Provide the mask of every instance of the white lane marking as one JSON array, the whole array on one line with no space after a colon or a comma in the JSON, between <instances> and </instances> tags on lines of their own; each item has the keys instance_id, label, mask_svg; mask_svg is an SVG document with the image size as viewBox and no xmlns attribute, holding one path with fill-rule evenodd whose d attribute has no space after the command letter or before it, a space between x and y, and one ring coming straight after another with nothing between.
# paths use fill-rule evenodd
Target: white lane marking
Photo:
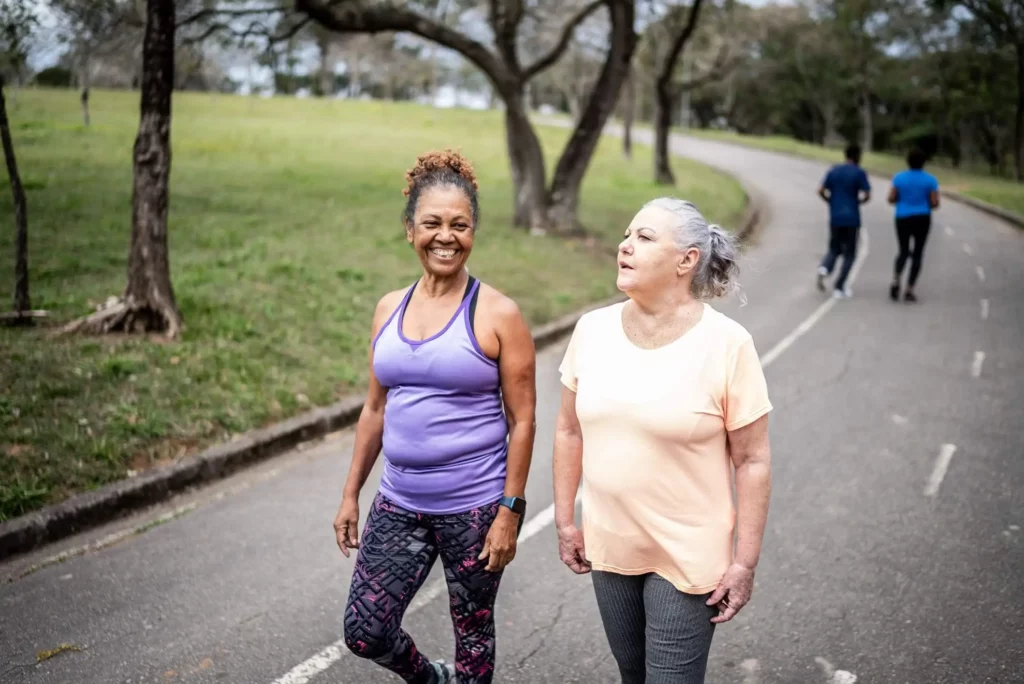
<instances>
[{"instance_id":1,"label":"white lane marking","mask_svg":"<svg viewBox=\"0 0 1024 684\"><path fill-rule=\"evenodd\" d=\"M987 320L989 316L990 304L989 299L985 298L980 300L981 312L981 316L982 320Z\"/></svg>"},{"instance_id":2,"label":"white lane marking","mask_svg":"<svg viewBox=\"0 0 1024 684\"><path fill-rule=\"evenodd\" d=\"M816 656L815 661L821 668L826 678L826 684L856 684L858 677L854 674L844 670L836 670L828 660Z\"/></svg>"},{"instance_id":3,"label":"white lane marking","mask_svg":"<svg viewBox=\"0 0 1024 684\"><path fill-rule=\"evenodd\" d=\"M327 646L274 681L274 684L307 684L311 679L328 669L348 652L344 637ZM553 523L555 513L553 503L531 518L524 524L517 543L521 543L536 535ZM421 590L406 612L406 616L416 613L446 592L446 582L439 580ZM580 502L581 497L578 493L576 503Z\"/></svg>"},{"instance_id":4,"label":"white lane marking","mask_svg":"<svg viewBox=\"0 0 1024 684\"><path fill-rule=\"evenodd\" d=\"M906 425L908 422L908 418L904 416L897 414L892 414L891 418L893 423L897 425Z\"/></svg>"},{"instance_id":5,"label":"white lane marking","mask_svg":"<svg viewBox=\"0 0 1024 684\"><path fill-rule=\"evenodd\" d=\"M981 375L983 364L986 356L984 351L975 351L971 369L971 374L973 378L977 378Z\"/></svg>"},{"instance_id":6,"label":"white lane marking","mask_svg":"<svg viewBox=\"0 0 1024 684\"><path fill-rule=\"evenodd\" d=\"M970 244L964 242L962 246L963 251L969 256L974 256L974 251Z\"/></svg>"},{"instance_id":7,"label":"white lane marking","mask_svg":"<svg viewBox=\"0 0 1024 684\"><path fill-rule=\"evenodd\" d=\"M273 682L273 684L307 684L312 678L329 668L347 652L343 638L325 648ZM761 357L762 368L767 367L796 341L814 327L819 320L835 306L837 300L830 298L821 305L793 331ZM552 504L525 523L519 539L522 542L538 533L554 521L554 505ZM422 590L407 610L406 615L412 614L442 595L446 588L441 581ZM869 236L865 231L860 234L863 238L863 245L848 279L849 284L853 283L869 253Z\"/></svg>"},{"instance_id":8,"label":"white lane marking","mask_svg":"<svg viewBox=\"0 0 1024 684\"><path fill-rule=\"evenodd\" d=\"M986 278L985 270L980 265L976 267L977 276L980 282L985 282Z\"/></svg>"},{"instance_id":9,"label":"white lane marking","mask_svg":"<svg viewBox=\"0 0 1024 684\"><path fill-rule=\"evenodd\" d=\"M763 369L768 366L794 343L813 328L836 304L838 300L831 298L824 302L790 333L767 352L761 356L761 362ZM863 238L863 249L859 253L856 261L848 279L848 286L855 281L861 267L869 254L870 248L868 233L864 230L861 234Z\"/></svg>"},{"instance_id":10,"label":"white lane marking","mask_svg":"<svg viewBox=\"0 0 1024 684\"><path fill-rule=\"evenodd\" d=\"M739 667L743 674L743 684L759 684L759 663L757 659L749 658L741 662Z\"/></svg>"},{"instance_id":11,"label":"white lane marking","mask_svg":"<svg viewBox=\"0 0 1024 684\"><path fill-rule=\"evenodd\" d=\"M946 224L945 228L945 232L947 236L952 236L954 235L954 231L952 227Z\"/></svg>"},{"instance_id":12,"label":"white lane marking","mask_svg":"<svg viewBox=\"0 0 1024 684\"><path fill-rule=\"evenodd\" d=\"M949 467L952 458L957 449L956 445L952 444L943 444L923 494L923 495L933 497L937 494Z\"/></svg>"}]
</instances>

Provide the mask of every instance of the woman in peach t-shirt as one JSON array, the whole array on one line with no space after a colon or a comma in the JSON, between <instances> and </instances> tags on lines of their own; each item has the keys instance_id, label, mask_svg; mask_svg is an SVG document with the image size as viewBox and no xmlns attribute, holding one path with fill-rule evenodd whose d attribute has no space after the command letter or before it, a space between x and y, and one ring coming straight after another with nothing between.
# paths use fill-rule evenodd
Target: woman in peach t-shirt
<instances>
[{"instance_id":1,"label":"woman in peach t-shirt","mask_svg":"<svg viewBox=\"0 0 1024 684\"><path fill-rule=\"evenodd\" d=\"M635 216L619 248L617 285L630 301L588 313L578 322L560 370L564 386L553 456L556 518L562 560L578 575L591 572L603 624L624 684L689 684L703 682L715 624L729 621L750 599L770 497L770 453L767 422L771 406L762 369L749 332L702 301L727 294L735 285L736 253L731 237L716 226L710 226L692 203L664 197L649 203ZM575 526L574 501L582 478L583 531ZM734 471L737 503L734 510L732 491Z\"/></svg>"}]
</instances>

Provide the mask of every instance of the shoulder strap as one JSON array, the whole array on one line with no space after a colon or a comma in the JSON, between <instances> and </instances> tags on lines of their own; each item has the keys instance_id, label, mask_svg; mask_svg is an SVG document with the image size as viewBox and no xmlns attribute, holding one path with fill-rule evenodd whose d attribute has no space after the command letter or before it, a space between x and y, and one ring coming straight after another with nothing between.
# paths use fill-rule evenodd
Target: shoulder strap
<instances>
[{"instance_id":1,"label":"shoulder strap","mask_svg":"<svg viewBox=\"0 0 1024 684\"><path fill-rule=\"evenodd\" d=\"M475 335L475 315L479 296L480 288L479 283L475 287L471 287L471 297L467 313L470 332ZM470 277L471 286L475 282L474 278Z\"/></svg>"}]
</instances>

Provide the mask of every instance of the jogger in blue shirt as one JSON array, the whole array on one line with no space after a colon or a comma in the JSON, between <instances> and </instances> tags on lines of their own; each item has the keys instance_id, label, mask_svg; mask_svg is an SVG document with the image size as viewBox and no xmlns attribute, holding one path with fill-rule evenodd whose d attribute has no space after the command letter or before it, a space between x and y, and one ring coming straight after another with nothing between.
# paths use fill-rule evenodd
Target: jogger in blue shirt
<instances>
[{"instance_id":1,"label":"jogger in blue shirt","mask_svg":"<svg viewBox=\"0 0 1024 684\"><path fill-rule=\"evenodd\" d=\"M861 154L860 146L850 145L845 149L846 162L832 167L824 178L819 194L830 206L830 237L828 249L819 267L817 283L820 290L825 290L825 278L832 274L839 256L843 256L843 266L834 284L834 296L838 298L848 297L852 294L846 283L855 260L861 223L859 206L870 200L870 186L867 175L859 165Z\"/></svg>"},{"instance_id":2,"label":"jogger in blue shirt","mask_svg":"<svg viewBox=\"0 0 1024 684\"><path fill-rule=\"evenodd\" d=\"M890 287L890 297L894 302L899 300L903 269L909 256L911 265L903 300L916 303L915 285L921 270L924 248L930 228L932 211L939 207L939 186L936 178L922 169L927 157L920 149L912 149L907 158L909 169L898 174L893 178L888 201L895 206L895 219L899 251L895 261L893 282Z\"/></svg>"}]
</instances>

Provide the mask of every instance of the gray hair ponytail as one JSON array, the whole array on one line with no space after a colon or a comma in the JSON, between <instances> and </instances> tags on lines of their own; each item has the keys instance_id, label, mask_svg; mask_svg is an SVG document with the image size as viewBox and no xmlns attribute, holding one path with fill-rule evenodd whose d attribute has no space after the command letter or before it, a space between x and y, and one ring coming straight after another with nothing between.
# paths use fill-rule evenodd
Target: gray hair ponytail
<instances>
[{"instance_id":1,"label":"gray hair ponytail","mask_svg":"<svg viewBox=\"0 0 1024 684\"><path fill-rule=\"evenodd\" d=\"M726 296L737 288L736 278L739 272L737 248L735 238L717 225L709 223L693 203L676 198L662 197L647 202L643 208L654 207L673 213L677 219L674 229L674 235L677 243L682 250L696 248L700 254L691 287L692 294L699 299L710 299Z\"/></svg>"}]
</instances>

